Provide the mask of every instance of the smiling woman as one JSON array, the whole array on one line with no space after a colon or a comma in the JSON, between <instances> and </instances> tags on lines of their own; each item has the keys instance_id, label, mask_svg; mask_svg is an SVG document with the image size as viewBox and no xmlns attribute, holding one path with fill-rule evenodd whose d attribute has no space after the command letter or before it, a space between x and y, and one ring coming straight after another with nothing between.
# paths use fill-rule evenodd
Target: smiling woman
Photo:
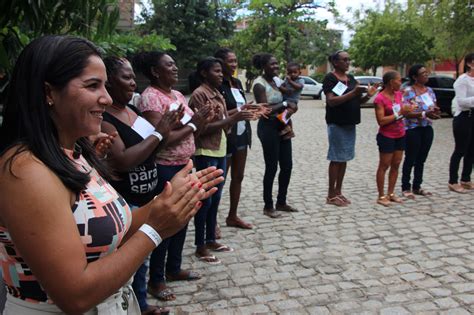
<instances>
[{"instance_id":1,"label":"smiling woman","mask_svg":"<svg viewBox=\"0 0 474 315\"><path fill-rule=\"evenodd\" d=\"M165 191L147 204L131 213L127 203L104 178L108 175L86 137L99 133L104 110L112 101L105 87L106 71L97 48L87 40L66 36L45 36L30 43L22 52L16 63L5 108L4 122L0 134L0 246L3 278L9 292L4 314L136 314L140 312L134 295L127 282L147 255L165 238L178 232L197 211L201 204L199 200L212 195L216 190L213 186L223 181L220 171L210 168L198 173L196 177L189 175L191 163L166 184Z\"/></svg>"}]
</instances>

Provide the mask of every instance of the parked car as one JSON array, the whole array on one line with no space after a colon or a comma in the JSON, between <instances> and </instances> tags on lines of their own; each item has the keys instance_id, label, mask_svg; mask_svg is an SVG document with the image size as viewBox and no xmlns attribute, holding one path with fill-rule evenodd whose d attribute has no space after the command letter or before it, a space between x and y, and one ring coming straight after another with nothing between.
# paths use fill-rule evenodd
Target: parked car
<instances>
[{"instance_id":1,"label":"parked car","mask_svg":"<svg viewBox=\"0 0 474 315\"><path fill-rule=\"evenodd\" d=\"M452 116L451 107L452 101L455 95L454 89L453 85L455 81L452 77L441 75L430 75L428 81L425 85L432 88L436 96L437 104L440 108L442 112L446 113L450 116ZM406 87L409 81L407 77L405 82L402 84L402 88Z\"/></svg>"},{"instance_id":2,"label":"parked car","mask_svg":"<svg viewBox=\"0 0 474 315\"><path fill-rule=\"evenodd\" d=\"M311 96L315 99L319 99L321 98L322 88L322 83L317 82L317 81L310 77L306 76L299 76L304 79L304 85L303 89L301 93L302 96Z\"/></svg>"},{"instance_id":3,"label":"parked car","mask_svg":"<svg viewBox=\"0 0 474 315\"><path fill-rule=\"evenodd\" d=\"M358 81L361 86L369 87L368 86L369 82L372 85L378 83L382 84L382 78L374 76L355 76L354 78ZM363 107L372 106L376 95L375 95L369 99L366 103L362 104ZM321 98L324 102L325 101L325 97L324 92L321 92Z\"/></svg>"}]
</instances>

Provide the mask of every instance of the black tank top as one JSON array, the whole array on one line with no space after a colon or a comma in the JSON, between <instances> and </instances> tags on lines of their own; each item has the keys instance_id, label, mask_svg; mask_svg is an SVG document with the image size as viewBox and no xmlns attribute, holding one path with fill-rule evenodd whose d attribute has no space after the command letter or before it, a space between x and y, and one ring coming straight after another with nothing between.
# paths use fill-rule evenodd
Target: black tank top
<instances>
[{"instance_id":1,"label":"black tank top","mask_svg":"<svg viewBox=\"0 0 474 315\"><path fill-rule=\"evenodd\" d=\"M158 175L155 161L154 163L155 155L153 154L141 164L132 169L127 172L116 172L117 180L111 180L110 183L123 197L130 204L138 206L142 206L151 201L156 194L156 189L158 181ZM109 113L105 112L103 114L103 120L113 125L117 131L126 148L130 147L139 143L145 139L130 127ZM139 117L141 114L134 106L129 106Z\"/></svg>"}]
</instances>

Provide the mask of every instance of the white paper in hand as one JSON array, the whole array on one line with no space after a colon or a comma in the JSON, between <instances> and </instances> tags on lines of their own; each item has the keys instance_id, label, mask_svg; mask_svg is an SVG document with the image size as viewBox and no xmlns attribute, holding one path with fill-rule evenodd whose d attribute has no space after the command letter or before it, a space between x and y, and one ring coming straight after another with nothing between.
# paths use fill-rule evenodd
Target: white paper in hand
<instances>
[{"instance_id":1,"label":"white paper in hand","mask_svg":"<svg viewBox=\"0 0 474 315\"><path fill-rule=\"evenodd\" d=\"M429 94L430 93L426 92L422 94L421 93L420 97L423 102L427 107L434 106L434 104L433 100Z\"/></svg>"},{"instance_id":2,"label":"white paper in hand","mask_svg":"<svg viewBox=\"0 0 474 315\"><path fill-rule=\"evenodd\" d=\"M348 86L343 83L339 81L336 86L332 89L332 93L333 91L337 96L341 96L347 90Z\"/></svg>"},{"instance_id":3,"label":"white paper in hand","mask_svg":"<svg viewBox=\"0 0 474 315\"><path fill-rule=\"evenodd\" d=\"M273 77L273 80L275 84L278 88L283 84L283 80L281 80L278 76L274 76L276 77Z\"/></svg>"}]
</instances>

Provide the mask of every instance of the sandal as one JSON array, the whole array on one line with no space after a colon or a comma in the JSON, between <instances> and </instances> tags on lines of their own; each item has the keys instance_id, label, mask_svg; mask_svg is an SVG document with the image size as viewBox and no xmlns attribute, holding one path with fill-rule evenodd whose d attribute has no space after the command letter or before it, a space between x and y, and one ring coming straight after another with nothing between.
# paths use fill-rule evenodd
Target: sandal
<instances>
[{"instance_id":1,"label":"sandal","mask_svg":"<svg viewBox=\"0 0 474 315\"><path fill-rule=\"evenodd\" d=\"M194 271L190 270L181 270L181 271L175 274L171 274L167 273L166 276L166 280L171 282L174 281L192 281L201 279L202 277L200 274Z\"/></svg>"},{"instance_id":2,"label":"sandal","mask_svg":"<svg viewBox=\"0 0 474 315\"><path fill-rule=\"evenodd\" d=\"M448 184L448 186L449 190L454 192L461 193L467 193L467 190L461 185L457 183L455 184Z\"/></svg>"},{"instance_id":3,"label":"sandal","mask_svg":"<svg viewBox=\"0 0 474 315\"><path fill-rule=\"evenodd\" d=\"M386 207L390 206L391 203L388 197L389 196L381 196L377 199L376 203L382 205Z\"/></svg>"},{"instance_id":4,"label":"sandal","mask_svg":"<svg viewBox=\"0 0 474 315\"><path fill-rule=\"evenodd\" d=\"M414 189L413 192L415 195L428 196L432 196L432 193L428 191L424 191L426 190L419 188L421 189Z\"/></svg>"},{"instance_id":5,"label":"sandal","mask_svg":"<svg viewBox=\"0 0 474 315\"><path fill-rule=\"evenodd\" d=\"M409 190L406 190L402 192L403 197L407 198L408 199L415 200L415 196L413 192Z\"/></svg>"},{"instance_id":6,"label":"sandal","mask_svg":"<svg viewBox=\"0 0 474 315\"><path fill-rule=\"evenodd\" d=\"M172 291L169 288L165 287L165 289L161 290L160 290L149 285L147 289L147 292L154 297L161 301L173 301L177 298L176 297Z\"/></svg>"},{"instance_id":7,"label":"sandal","mask_svg":"<svg viewBox=\"0 0 474 315\"><path fill-rule=\"evenodd\" d=\"M351 205L351 201L344 196L344 195L341 194L336 196L338 197L347 204L349 205L350 203Z\"/></svg>"},{"instance_id":8,"label":"sandal","mask_svg":"<svg viewBox=\"0 0 474 315\"><path fill-rule=\"evenodd\" d=\"M334 205L340 207L344 207L348 205L341 199L337 196L331 198L327 197L326 200L326 204Z\"/></svg>"},{"instance_id":9,"label":"sandal","mask_svg":"<svg viewBox=\"0 0 474 315\"><path fill-rule=\"evenodd\" d=\"M199 260L207 263L211 265L217 265L221 263L221 262L217 257L213 255L203 256L198 256L196 253L196 258L197 256Z\"/></svg>"},{"instance_id":10,"label":"sandal","mask_svg":"<svg viewBox=\"0 0 474 315\"><path fill-rule=\"evenodd\" d=\"M474 189L474 183L470 182L472 181L466 182L461 181L460 184L463 188L469 190Z\"/></svg>"},{"instance_id":11,"label":"sandal","mask_svg":"<svg viewBox=\"0 0 474 315\"><path fill-rule=\"evenodd\" d=\"M236 219L231 219L227 218L226 221L226 225L229 227L234 227L244 229L252 229L253 227L252 225L244 221L238 217L234 218Z\"/></svg>"},{"instance_id":12,"label":"sandal","mask_svg":"<svg viewBox=\"0 0 474 315\"><path fill-rule=\"evenodd\" d=\"M149 305L147 309L141 312L141 315L158 315L156 314L163 315L167 315L171 312L170 311L168 308L163 308L156 306L151 306Z\"/></svg>"},{"instance_id":13,"label":"sandal","mask_svg":"<svg viewBox=\"0 0 474 315\"><path fill-rule=\"evenodd\" d=\"M397 203L403 203L403 200L399 197L393 193L392 193L388 195L390 201Z\"/></svg>"},{"instance_id":14,"label":"sandal","mask_svg":"<svg viewBox=\"0 0 474 315\"><path fill-rule=\"evenodd\" d=\"M234 250L234 249L226 245L221 244L214 242L210 243L209 243L206 245L207 249L208 249L215 252L233 252Z\"/></svg>"}]
</instances>

